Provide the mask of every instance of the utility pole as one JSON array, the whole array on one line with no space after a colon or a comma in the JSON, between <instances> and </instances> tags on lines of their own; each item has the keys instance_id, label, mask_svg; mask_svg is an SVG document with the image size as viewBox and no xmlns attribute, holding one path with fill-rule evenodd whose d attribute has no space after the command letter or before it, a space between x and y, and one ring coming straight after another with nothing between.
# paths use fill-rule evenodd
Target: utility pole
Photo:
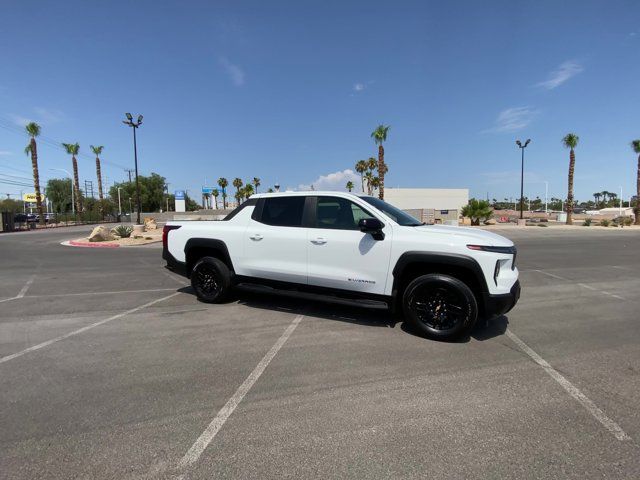
<instances>
[{"instance_id":1,"label":"utility pole","mask_svg":"<svg viewBox=\"0 0 640 480\"><path fill-rule=\"evenodd\" d=\"M129 173L128 174L128 180L130 184L132 181L132 173L135 171L132 169L125 169L125 172Z\"/></svg>"}]
</instances>

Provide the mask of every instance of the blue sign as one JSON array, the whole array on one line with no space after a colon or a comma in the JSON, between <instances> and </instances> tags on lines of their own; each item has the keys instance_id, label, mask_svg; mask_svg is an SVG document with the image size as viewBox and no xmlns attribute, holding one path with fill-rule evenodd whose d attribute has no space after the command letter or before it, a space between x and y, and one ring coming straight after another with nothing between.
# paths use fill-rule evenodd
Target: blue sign
<instances>
[{"instance_id":1,"label":"blue sign","mask_svg":"<svg viewBox=\"0 0 640 480\"><path fill-rule=\"evenodd\" d=\"M203 186L202 189L202 194L212 194L214 187L207 187Z\"/></svg>"},{"instance_id":2,"label":"blue sign","mask_svg":"<svg viewBox=\"0 0 640 480\"><path fill-rule=\"evenodd\" d=\"M185 200L185 191L183 190L176 190L175 193L175 200Z\"/></svg>"}]
</instances>

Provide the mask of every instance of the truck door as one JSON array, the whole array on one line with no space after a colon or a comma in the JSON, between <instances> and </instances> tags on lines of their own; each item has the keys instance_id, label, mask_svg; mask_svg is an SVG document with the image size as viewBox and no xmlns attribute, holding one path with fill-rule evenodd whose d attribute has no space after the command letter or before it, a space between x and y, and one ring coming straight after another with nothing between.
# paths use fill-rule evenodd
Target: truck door
<instances>
[{"instance_id":1,"label":"truck door","mask_svg":"<svg viewBox=\"0 0 640 480\"><path fill-rule=\"evenodd\" d=\"M261 199L257 206L246 230L244 242L244 253L239 274L252 277L298 283L307 285L307 229L302 227L305 201L306 196L274 196Z\"/></svg>"},{"instance_id":2,"label":"truck door","mask_svg":"<svg viewBox=\"0 0 640 480\"><path fill-rule=\"evenodd\" d=\"M308 281L310 285L377 294L384 294L391 249L391 226L386 226L383 230L386 237L382 240L375 240L371 234L361 232L358 226L359 219L375 217L363 207L345 198L326 196L315 197L315 213L311 220L313 227L308 229Z\"/></svg>"}]
</instances>

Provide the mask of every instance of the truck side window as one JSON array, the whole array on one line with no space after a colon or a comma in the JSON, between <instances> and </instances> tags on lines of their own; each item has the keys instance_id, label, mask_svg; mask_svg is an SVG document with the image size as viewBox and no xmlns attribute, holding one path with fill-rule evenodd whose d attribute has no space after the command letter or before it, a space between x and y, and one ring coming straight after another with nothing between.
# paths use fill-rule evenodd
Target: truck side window
<instances>
[{"instance_id":1,"label":"truck side window","mask_svg":"<svg viewBox=\"0 0 640 480\"><path fill-rule=\"evenodd\" d=\"M305 202L305 196L292 196L290 197L279 197L265 198L260 222L268 225L292 227L301 227Z\"/></svg>"},{"instance_id":2,"label":"truck side window","mask_svg":"<svg viewBox=\"0 0 640 480\"><path fill-rule=\"evenodd\" d=\"M319 197L317 201L316 214L316 228L351 230L359 230L358 223L361 218L370 218L373 216L358 205L346 199L338 197Z\"/></svg>"}]
</instances>

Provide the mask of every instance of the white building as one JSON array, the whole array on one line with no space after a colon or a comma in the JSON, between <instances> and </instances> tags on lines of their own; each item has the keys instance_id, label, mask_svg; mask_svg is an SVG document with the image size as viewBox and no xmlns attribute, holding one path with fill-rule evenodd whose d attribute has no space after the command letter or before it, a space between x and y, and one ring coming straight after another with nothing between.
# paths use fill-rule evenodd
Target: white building
<instances>
[{"instance_id":1,"label":"white building","mask_svg":"<svg viewBox=\"0 0 640 480\"><path fill-rule=\"evenodd\" d=\"M403 210L411 211L415 217L421 216L423 221L430 223L434 222L438 223L446 221L453 221L457 220L461 210L464 206L468 204L469 196L469 189L444 189L422 188L389 188L385 187L384 193L385 201Z\"/></svg>"}]
</instances>

